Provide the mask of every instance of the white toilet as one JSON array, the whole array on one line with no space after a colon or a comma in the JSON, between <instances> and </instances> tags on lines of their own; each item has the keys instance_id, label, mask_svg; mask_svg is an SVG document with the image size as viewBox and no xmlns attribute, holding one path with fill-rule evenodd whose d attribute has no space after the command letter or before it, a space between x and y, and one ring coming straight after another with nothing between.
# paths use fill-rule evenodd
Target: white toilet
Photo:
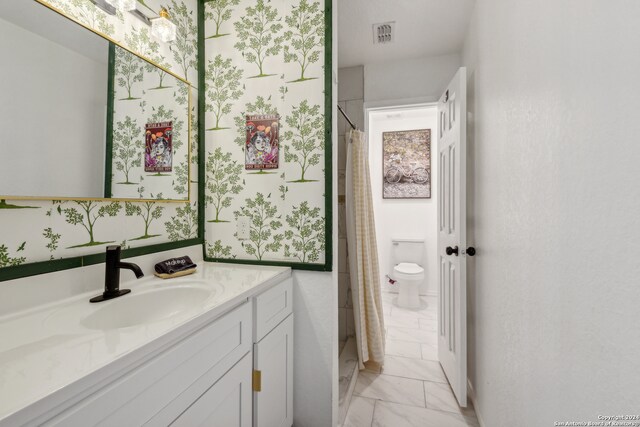
<instances>
[{"instance_id":1,"label":"white toilet","mask_svg":"<svg viewBox=\"0 0 640 427\"><path fill-rule=\"evenodd\" d=\"M392 274L392 278L397 281L396 285L399 290L399 295L397 299L397 306L405 308L419 308L421 303L419 293L421 283L425 280L424 268L420 265L423 261L425 246L425 241L418 239L394 239L392 242L392 260L394 265Z\"/></svg>"}]
</instances>

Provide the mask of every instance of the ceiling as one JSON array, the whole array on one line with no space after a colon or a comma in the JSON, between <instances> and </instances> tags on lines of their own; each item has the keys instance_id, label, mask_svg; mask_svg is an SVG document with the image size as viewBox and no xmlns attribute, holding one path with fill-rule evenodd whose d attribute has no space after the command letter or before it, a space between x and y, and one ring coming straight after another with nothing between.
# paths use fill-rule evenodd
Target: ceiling
<instances>
[{"instance_id":1,"label":"ceiling","mask_svg":"<svg viewBox=\"0 0 640 427\"><path fill-rule=\"evenodd\" d=\"M339 0L338 5L338 67L344 67L392 61L460 52L474 5L476 0ZM373 45L373 24L395 20L395 41L389 44L381 45Z\"/></svg>"}]
</instances>

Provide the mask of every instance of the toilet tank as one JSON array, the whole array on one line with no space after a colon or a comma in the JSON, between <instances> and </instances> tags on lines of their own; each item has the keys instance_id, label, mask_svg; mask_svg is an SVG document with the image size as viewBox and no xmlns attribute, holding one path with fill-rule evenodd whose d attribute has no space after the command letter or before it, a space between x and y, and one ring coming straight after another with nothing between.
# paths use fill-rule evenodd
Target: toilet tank
<instances>
[{"instance_id":1,"label":"toilet tank","mask_svg":"<svg viewBox=\"0 0 640 427\"><path fill-rule=\"evenodd\" d=\"M423 263L425 247L425 243L424 239L392 239L391 255L393 264L396 265L400 263L414 263L420 265Z\"/></svg>"}]
</instances>

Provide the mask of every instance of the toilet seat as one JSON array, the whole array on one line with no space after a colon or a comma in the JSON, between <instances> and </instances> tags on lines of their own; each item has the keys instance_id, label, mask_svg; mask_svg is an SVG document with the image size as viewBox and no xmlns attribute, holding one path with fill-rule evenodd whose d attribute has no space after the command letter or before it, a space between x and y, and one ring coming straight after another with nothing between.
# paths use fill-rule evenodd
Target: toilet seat
<instances>
[{"instance_id":1,"label":"toilet seat","mask_svg":"<svg viewBox=\"0 0 640 427\"><path fill-rule=\"evenodd\" d=\"M424 277L424 269L417 264L413 263L400 263L394 267L394 275L396 276L396 280L422 280Z\"/></svg>"}]
</instances>

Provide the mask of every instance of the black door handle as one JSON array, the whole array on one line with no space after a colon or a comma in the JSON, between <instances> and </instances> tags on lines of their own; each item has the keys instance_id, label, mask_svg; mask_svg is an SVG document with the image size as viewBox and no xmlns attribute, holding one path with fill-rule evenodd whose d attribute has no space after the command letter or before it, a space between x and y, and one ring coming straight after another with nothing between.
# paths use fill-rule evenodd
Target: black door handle
<instances>
[{"instance_id":1,"label":"black door handle","mask_svg":"<svg viewBox=\"0 0 640 427\"><path fill-rule=\"evenodd\" d=\"M456 254L454 255L458 256L459 252L458 246L453 247L448 246L447 248L446 246L446 253L447 255L451 255Z\"/></svg>"},{"instance_id":2,"label":"black door handle","mask_svg":"<svg viewBox=\"0 0 640 427\"><path fill-rule=\"evenodd\" d=\"M473 247L468 247L466 251L466 254L470 256L475 256L476 253L476 249Z\"/></svg>"}]
</instances>

